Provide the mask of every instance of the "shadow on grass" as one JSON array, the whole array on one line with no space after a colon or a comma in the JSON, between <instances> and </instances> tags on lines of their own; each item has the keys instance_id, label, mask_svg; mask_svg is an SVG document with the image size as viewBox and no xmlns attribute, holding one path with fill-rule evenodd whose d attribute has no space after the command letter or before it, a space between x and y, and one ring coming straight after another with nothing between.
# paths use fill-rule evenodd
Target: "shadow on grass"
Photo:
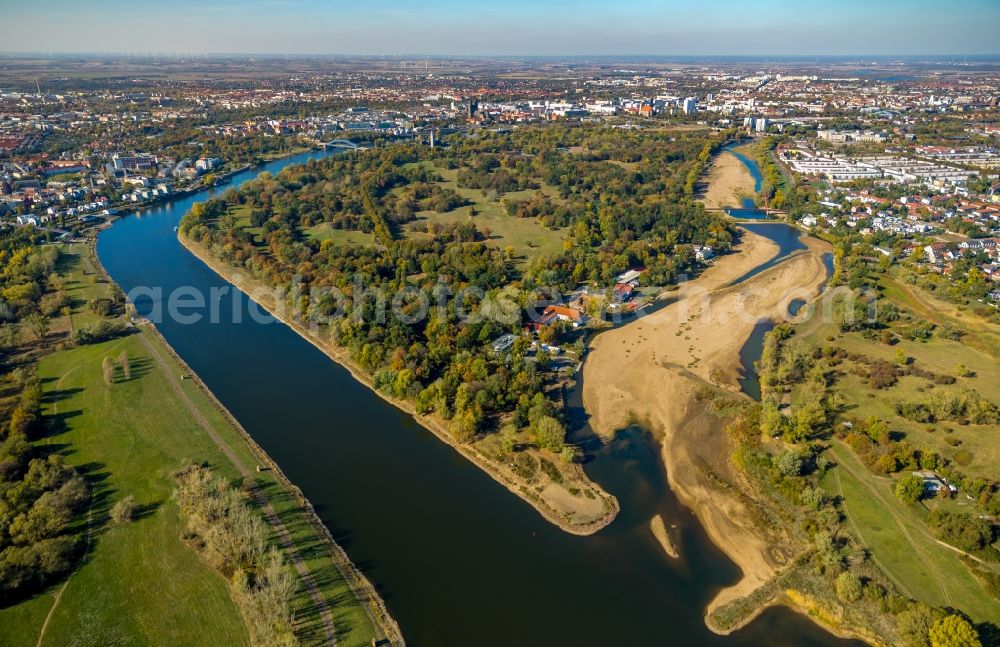
<instances>
[{"instance_id":1,"label":"shadow on grass","mask_svg":"<svg viewBox=\"0 0 1000 647\"><path fill-rule=\"evenodd\" d=\"M74 388L58 389L44 391L42 399L42 403L47 404L53 404L67 399L83 391L83 387L72 387ZM50 380L49 379L45 379L42 384Z\"/></svg>"},{"instance_id":2,"label":"shadow on grass","mask_svg":"<svg viewBox=\"0 0 1000 647\"><path fill-rule=\"evenodd\" d=\"M134 509L132 520L135 521L149 517L155 514L163 504L163 501L155 501L143 504L137 504Z\"/></svg>"},{"instance_id":3,"label":"shadow on grass","mask_svg":"<svg viewBox=\"0 0 1000 647\"><path fill-rule=\"evenodd\" d=\"M114 502L115 489L110 487L107 483L110 474L104 463L93 461L76 466L77 470L86 481L90 490L91 497L90 512L90 527L92 536L99 535L107 526L110 516L110 509Z\"/></svg>"},{"instance_id":4,"label":"shadow on grass","mask_svg":"<svg viewBox=\"0 0 1000 647\"><path fill-rule=\"evenodd\" d=\"M75 410L67 411L46 415L44 429L38 436L39 441L59 436L69 431L68 420L78 417L82 415L82 410L77 409Z\"/></svg>"},{"instance_id":5,"label":"shadow on grass","mask_svg":"<svg viewBox=\"0 0 1000 647\"><path fill-rule=\"evenodd\" d=\"M126 378L122 376L122 371L120 368L116 369L116 374L120 377L116 377L115 383L126 383L138 380L147 375L153 370L153 362L151 358L143 356L129 360L129 377Z\"/></svg>"},{"instance_id":6,"label":"shadow on grass","mask_svg":"<svg viewBox=\"0 0 1000 647\"><path fill-rule=\"evenodd\" d=\"M296 606L295 634L303 644L319 644L325 642L325 632L323 626L320 606L313 602L304 588L298 592L305 599L309 599L308 603ZM356 626L338 610L358 604L350 592L345 592L334 596L326 598L325 606L331 610L333 629L338 641L349 643L353 642L349 637L354 630Z\"/></svg>"},{"instance_id":7,"label":"shadow on grass","mask_svg":"<svg viewBox=\"0 0 1000 647\"><path fill-rule=\"evenodd\" d=\"M254 484L258 491L270 502L274 505L282 504L294 500L294 495L275 481L260 479L254 479Z\"/></svg>"}]
</instances>

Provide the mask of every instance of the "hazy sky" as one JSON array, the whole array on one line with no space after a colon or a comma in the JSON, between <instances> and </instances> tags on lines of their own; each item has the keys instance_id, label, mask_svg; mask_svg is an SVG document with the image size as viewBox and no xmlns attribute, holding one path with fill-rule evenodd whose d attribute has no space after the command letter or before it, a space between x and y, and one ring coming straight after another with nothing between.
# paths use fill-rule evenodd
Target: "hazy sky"
<instances>
[{"instance_id":1,"label":"hazy sky","mask_svg":"<svg viewBox=\"0 0 1000 647\"><path fill-rule=\"evenodd\" d=\"M467 0L0 0L0 51L75 52L290 53L546 55L599 54L1000 54L1000 0L494 0L487 2Z\"/></svg>"}]
</instances>

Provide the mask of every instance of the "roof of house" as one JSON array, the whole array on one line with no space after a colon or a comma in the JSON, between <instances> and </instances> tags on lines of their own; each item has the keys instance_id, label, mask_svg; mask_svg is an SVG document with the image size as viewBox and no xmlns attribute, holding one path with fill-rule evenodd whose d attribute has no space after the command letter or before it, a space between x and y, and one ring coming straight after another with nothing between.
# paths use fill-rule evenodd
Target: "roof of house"
<instances>
[{"instance_id":1,"label":"roof of house","mask_svg":"<svg viewBox=\"0 0 1000 647\"><path fill-rule=\"evenodd\" d=\"M566 317L575 321L578 321L582 319L582 313L577 310L563 306L548 305L542 315L556 314L555 315Z\"/></svg>"}]
</instances>

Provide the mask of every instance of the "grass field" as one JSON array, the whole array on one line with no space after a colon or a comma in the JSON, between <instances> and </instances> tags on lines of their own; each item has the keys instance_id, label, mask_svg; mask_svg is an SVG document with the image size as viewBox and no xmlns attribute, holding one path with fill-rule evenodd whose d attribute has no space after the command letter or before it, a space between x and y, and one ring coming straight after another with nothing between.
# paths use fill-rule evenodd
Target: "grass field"
<instances>
[{"instance_id":1,"label":"grass field","mask_svg":"<svg viewBox=\"0 0 1000 647\"><path fill-rule=\"evenodd\" d=\"M921 401L935 392L957 392L963 389L972 389L1000 406L1000 399L1000 363L980 346L967 343L973 339L986 340L993 334L995 326L967 315L965 319L952 318L947 322L966 333L959 342L934 336L925 342L900 339L894 346L866 339L859 333L841 333L835 323L823 320L816 312L808 322L796 328L795 340L811 347L836 346L851 352L895 363L899 349L912 360L914 366L942 375L957 376L960 365L970 372L971 377L957 377L955 385L939 385L914 376L902 376L896 385L885 389L871 389L861 377L849 373L839 377L833 389L845 400L845 415L859 419L866 419L872 416L886 420L892 430L905 434L905 439L916 447L931 449L954 461L959 456L962 471L970 475L1000 481L1000 425L963 425L953 422L917 423L898 416L895 411L895 403L903 401ZM937 323L945 323L942 308L935 315ZM909 302L898 302L906 308L910 308ZM919 318L926 319L926 315L917 313Z\"/></svg>"},{"instance_id":2,"label":"grass field","mask_svg":"<svg viewBox=\"0 0 1000 647\"><path fill-rule=\"evenodd\" d=\"M1000 327L978 315L974 309L967 306L961 306L942 300L915 286L909 285L890 275L883 277L880 282L885 296L914 312L920 317L937 325L951 325L962 329L965 333L963 344L973 347L989 355L995 360L1000 360ZM987 306L976 304L979 309Z\"/></svg>"},{"instance_id":3,"label":"grass field","mask_svg":"<svg viewBox=\"0 0 1000 647\"><path fill-rule=\"evenodd\" d=\"M51 432L42 442L53 444L91 481L96 501L90 512L89 548L81 566L63 583L17 606L0 610L0 644L35 644L49 614L42 645L193 644L239 645L248 643L243 621L221 576L212 571L181 539L184 524L172 499L172 474L187 462L208 462L226 477L235 478L239 472L202 428L187 403L191 403L244 466L255 466L259 461L237 431L194 382L182 378L184 372L157 336L145 330L104 343L58 351L42 359L39 368ZM371 621L354 597L296 501L266 471L257 478L263 491L288 529L324 597L331 602L339 643L366 646L375 634ZM96 316L86 311L85 300L107 293L109 285L92 279L97 275L84 245L75 245L60 260L59 272L64 278L64 287L76 301L71 319L75 327ZM297 630L305 645L322 638L322 624L305 589L295 599ZM109 524L106 513L115 500L132 494L140 510L137 520L123 525ZM124 352L131 358L131 379L119 374L115 384L104 384L101 368L102 358ZM176 393L177 384L186 396L186 403Z\"/></svg>"},{"instance_id":4,"label":"grass field","mask_svg":"<svg viewBox=\"0 0 1000 647\"><path fill-rule=\"evenodd\" d=\"M479 189L460 188L457 184L458 171L451 169L435 169L444 179L438 185L454 190L471 204L477 213L473 218L479 230L489 229L491 234L487 244L502 249L509 247L513 248L515 256L522 262L538 256L555 254L561 252L563 243L568 237L566 231L548 229L532 218L514 218L507 215L499 202L489 201ZM406 225L404 229L408 237L420 238L428 235L415 230L428 218L443 223L463 222L469 219L470 208L466 206L444 213L430 211L418 212L418 220ZM539 189L505 193L502 198L513 200L529 198L537 192L552 196L555 192L552 187L543 186Z\"/></svg>"},{"instance_id":5,"label":"grass field","mask_svg":"<svg viewBox=\"0 0 1000 647\"><path fill-rule=\"evenodd\" d=\"M373 234L363 232L355 230L347 230L334 228L330 223L323 222L305 230L305 234L314 240L320 241L329 240L338 245L352 245L369 246L374 245L375 239Z\"/></svg>"},{"instance_id":6,"label":"grass field","mask_svg":"<svg viewBox=\"0 0 1000 647\"><path fill-rule=\"evenodd\" d=\"M961 318L947 308L922 306L924 296L909 291L889 278L884 296L915 315L914 320L892 323L899 341L891 345L865 338L860 332L841 333L837 323L822 316L822 308L815 308L806 322L797 326L790 342L812 348L833 347L896 364L900 351L916 367L941 375L956 376L956 384L937 384L917 376L902 376L893 387L873 389L864 378L850 372L850 359L841 365L830 390L843 400L842 416L857 419L877 418L886 421L890 429L918 449L929 449L958 464L963 474L995 480L1000 479L1000 425L963 425L955 422L917 423L898 416L895 403L921 401L936 392L972 389L1000 405L1000 392L993 386L1000 381L1000 363L986 351L987 344L966 344L970 339L985 340L995 332L990 324L964 312ZM951 501L930 500L918 505L905 505L894 496L894 479L873 474L848 447L835 440L829 454L838 466L826 474L821 486L829 493L841 497L849 528L871 552L874 560L905 595L935 606L960 608L978 621L1000 622L1000 603L989 595L961 561L959 553L934 539L924 520L933 507L970 511L973 505L962 492ZM897 335L916 323L928 320L939 325L946 323L965 332L960 342L934 335L926 341L909 340ZM973 374L957 378L959 364ZM799 394L793 391L791 401L798 401Z\"/></svg>"},{"instance_id":7,"label":"grass field","mask_svg":"<svg viewBox=\"0 0 1000 647\"><path fill-rule=\"evenodd\" d=\"M904 594L933 606L958 608L966 612L977 622L1000 622L1000 602L990 598L961 562L958 553L938 543L928 532L922 518L927 512L921 505L905 505L894 496L892 479L873 475L860 462L850 449L839 443L835 443L829 452L838 465L825 475L821 484L828 493L841 496L844 510L848 517L848 526L872 553L876 562Z\"/></svg>"},{"instance_id":8,"label":"grass field","mask_svg":"<svg viewBox=\"0 0 1000 647\"><path fill-rule=\"evenodd\" d=\"M504 211L499 201L488 200L481 190L461 188L457 185L458 170L434 168L443 177L440 186L452 189L468 201L478 214L473 217L479 231L489 229L490 235L486 243L499 249L511 248L517 263L522 264L538 256L559 254L562 250L564 241L568 238L567 230L550 230L533 218L511 218ZM336 244L353 245L374 245L374 236L360 231L337 229L329 223L321 223L299 231L301 235L317 241L329 240ZM418 212L416 220L401 227L401 234L412 239L426 239L431 235L418 230L425 226L428 220L444 223L464 222L470 218L470 206L465 206L446 213L431 211ZM235 216L240 227L254 236L257 242L261 242L262 227L250 227L250 208L246 205L230 207L229 213ZM539 192L551 196L555 196L555 188L543 185L540 189L506 193L501 197L514 200L528 198ZM412 163L430 166L429 162Z\"/></svg>"}]
</instances>

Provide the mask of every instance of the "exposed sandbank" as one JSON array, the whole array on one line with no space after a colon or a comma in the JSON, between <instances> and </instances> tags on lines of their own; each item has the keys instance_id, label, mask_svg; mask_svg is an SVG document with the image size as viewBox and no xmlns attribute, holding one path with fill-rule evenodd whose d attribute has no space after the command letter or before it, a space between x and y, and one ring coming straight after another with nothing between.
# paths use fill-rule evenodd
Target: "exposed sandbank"
<instances>
[{"instance_id":1,"label":"exposed sandbank","mask_svg":"<svg viewBox=\"0 0 1000 647\"><path fill-rule=\"evenodd\" d=\"M721 591L711 603L708 612L729 601L746 595L769 580L793 555L792 549L783 545L780 537L767 536L752 522L751 502L742 494L729 463L730 450L724 432L725 420L709 412L703 396L722 388L739 398L739 351L757 322L784 313L791 298L813 299L827 275L821 256L830 247L821 241L804 239L809 249L734 287L728 284L773 256L778 249L772 242L746 231L736 254L723 257L696 280L683 284L666 307L631 324L597 335L584 367L583 399L593 430L606 440L632 419L646 420L663 437L662 454L670 486L684 504L696 514L710 537L741 569L744 577L735 585Z\"/></svg>"},{"instance_id":2,"label":"exposed sandbank","mask_svg":"<svg viewBox=\"0 0 1000 647\"><path fill-rule=\"evenodd\" d=\"M702 198L705 208L711 208L741 207L741 202L738 196L753 196L755 192L755 182L749 171L737 157L729 152L723 152L715 157L706 180L707 188Z\"/></svg>"},{"instance_id":3,"label":"exposed sandbank","mask_svg":"<svg viewBox=\"0 0 1000 647\"><path fill-rule=\"evenodd\" d=\"M652 533L664 550L666 554L672 558L678 558L679 554L670 537L663 519L661 515L657 514L650 519L650 529Z\"/></svg>"}]
</instances>

